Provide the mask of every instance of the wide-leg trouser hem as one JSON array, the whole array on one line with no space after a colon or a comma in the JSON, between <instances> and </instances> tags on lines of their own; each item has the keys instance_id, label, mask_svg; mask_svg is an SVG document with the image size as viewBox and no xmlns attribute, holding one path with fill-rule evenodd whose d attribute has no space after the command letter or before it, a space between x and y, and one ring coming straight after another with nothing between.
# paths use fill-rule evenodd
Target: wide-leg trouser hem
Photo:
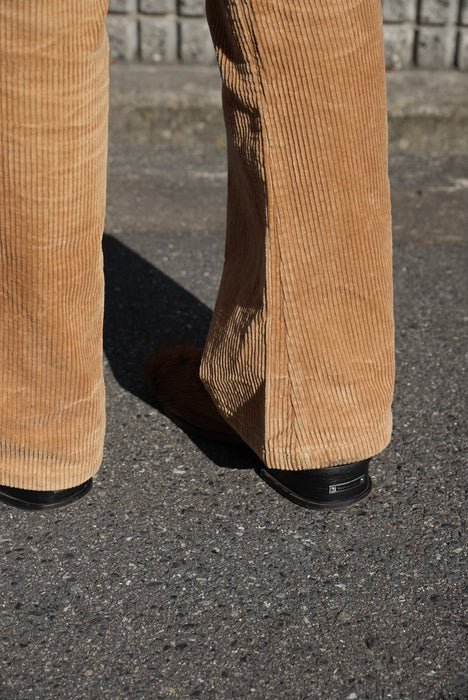
<instances>
[{"instance_id":1,"label":"wide-leg trouser hem","mask_svg":"<svg viewBox=\"0 0 468 700\"><path fill-rule=\"evenodd\" d=\"M207 0L207 12L223 82L223 101L228 147L228 198L226 255L221 284L200 370L203 382L223 416L270 467L304 469L344 463L373 455L387 444L391 428L390 411L393 391L394 365L390 199L387 166L387 132L382 22L380 0L317 0L312 3L285 3L281 0L231 1Z\"/></svg>"},{"instance_id":2,"label":"wide-leg trouser hem","mask_svg":"<svg viewBox=\"0 0 468 700\"><path fill-rule=\"evenodd\" d=\"M276 448L277 442L274 441L269 450L265 449L262 453L257 452L262 460L269 468L294 471L299 470L318 469L349 464L371 458L381 453L390 443L392 431L392 416L390 412L386 422L379 426L373 425L352 441L331 443L324 447L313 445L302 445L296 452L287 452ZM240 428L246 442L252 447L257 443L257 435L252 432L252 426L244 425Z\"/></svg>"},{"instance_id":3,"label":"wide-leg trouser hem","mask_svg":"<svg viewBox=\"0 0 468 700\"><path fill-rule=\"evenodd\" d=\"M108 44L105 26L107 0L76 0L72 3L55 3L48 0L2 0L0 7L0 173L0 483L13 487L37 490L59 490L73 487L95 474L101 462L105 425L104 387L102 369L102 330L104 291L102 240L105 212L108 96Z\"/></svg>"},{"instance_id":4,"label":"wide-leg trouser hem","mask_svg":"<svg viewBox=\"0 0 468 700\"><path fill-rule=\"evenodd\" d=\"M38 458L28 458L24 460L20 459L16 461L12 459L0 465L0 484L15 488L40 491L54 491L71 488L80 485L96 475L100 468L102 460L102 454L97 456L94 464L77 465L64 462L48 457L42 460Z\"/></svg>"}]
</instances>

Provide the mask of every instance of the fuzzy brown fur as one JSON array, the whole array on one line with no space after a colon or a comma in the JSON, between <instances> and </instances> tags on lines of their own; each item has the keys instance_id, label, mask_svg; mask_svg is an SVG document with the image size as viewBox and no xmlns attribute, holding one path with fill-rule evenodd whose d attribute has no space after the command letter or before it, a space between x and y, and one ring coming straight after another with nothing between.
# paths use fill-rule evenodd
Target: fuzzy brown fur
<instances>
[{"instance_id":1,"label":"fuzzy brown fur","mask_svg":"<svg viewBox=\"0 0 468 700\"><path fill-rule=\"evenodd\" d=\"M203 348L193 346L189 343L184 343L179 345L159 348L147 362L144 371L146 380L154 396L163 409L192 426L208 433L217 433L232 436L237 435L220 415L199 377L199 371Z\"/></svg>"}]
</instances>

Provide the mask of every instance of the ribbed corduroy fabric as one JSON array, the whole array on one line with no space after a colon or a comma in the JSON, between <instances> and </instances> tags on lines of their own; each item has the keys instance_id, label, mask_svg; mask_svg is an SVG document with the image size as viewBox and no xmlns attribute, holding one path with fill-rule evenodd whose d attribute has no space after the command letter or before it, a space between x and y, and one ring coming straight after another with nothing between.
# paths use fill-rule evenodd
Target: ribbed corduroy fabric
<instances>
[{"instance_id":1,"label":"ribbed corduroy fabric","mask_svg":"<svg viewBox=\"0 0 468 700\"><path fill-rule=\"evenodd\" d=\"M0 0L0 458L0 484L35 490L67 489L86 480L98 470L101 460L105 420L102 357L103 280L101 242L104 218L107 137L108 47L104 24L107 0L75 0L66 3L47 0Z\"/></svg>"},{"instance_id":2,"label":"ribbed corduroy fabric","mask_svg":"<svg viewBox=\"0 0 468 700\"><path fill-rule=\"evenodd\" d=\"M228 139L229 181L226 264L200 374L221 412L271 468L296 469L328 466L365 458L382 450L390 437L393 366L390 213L387 173L385 94L380 0L251 0L208 0L207 11L223 79L223 97ZM95 473L100 464L104 429L104 400L101 362L103 291L101 240L104 214L107 111L107 39L104 27L106 0L74 0L73 4L43 0L1 0L0 5L0 291L0 483L21 488L52 490L73 487Z\"/></svg>"},{"instance_id":3,"label":"ribbed corduroy fabric","mask_svg":"<svg viewBox=\"0 0 468 700\"><path fill-rule=\"evenodd\" d=\"M387 171L387 129L381 8L379 0L207 0L207 13L223 80L223 100L228 143L228 207L226 253L222 281L201 369L201 378L221 413L271 469L318 469L364 459L380 452L390 440L394 365L392 295L390 201Z\"/></svg>"}]
</instances>

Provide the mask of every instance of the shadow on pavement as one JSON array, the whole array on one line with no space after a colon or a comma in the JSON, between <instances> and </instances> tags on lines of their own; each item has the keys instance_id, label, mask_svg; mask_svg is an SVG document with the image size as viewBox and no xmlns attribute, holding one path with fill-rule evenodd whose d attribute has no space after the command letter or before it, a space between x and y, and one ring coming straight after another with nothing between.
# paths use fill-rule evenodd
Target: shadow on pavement
<instances>
[{"instance_id":1,"label":"shadow on pavement","mask_svg":"<svg viewBox=\"0 0 468 700\"><path fill-rule=\"evenodd\" d=\"M112 236L105 235L103 241L104 265L106 284L104 327L104 351L115 378L121 387L153 407L159 408L144 381L143 368L147 359L157 347L189 340L196 345L202 345L206 338L212 314L210 309L190 293L135 252ZM238 446L215 443L195 435L179 427L210 460L220 466L228 468L252 468L261 463L248 446Z\"/></svg>"}]
</instances>

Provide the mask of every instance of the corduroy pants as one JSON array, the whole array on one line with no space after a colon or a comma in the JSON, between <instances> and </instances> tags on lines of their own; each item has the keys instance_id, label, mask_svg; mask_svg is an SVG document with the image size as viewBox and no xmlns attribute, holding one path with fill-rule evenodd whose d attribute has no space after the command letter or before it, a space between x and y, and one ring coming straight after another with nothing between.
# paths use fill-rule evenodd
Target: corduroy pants
<instances>
[{"instance_id":1,"label":"corduroy pants","mask_svg":"<svg viewBox=\"0 0 468 700\"><path fill-rule=\"evenodd\" d=\"M222 76L228 151L228 204L225 267L200 374L219 410L269 467L284 469L320 468L360 460L380 452L389 442L394 369L390 205L388 180L385 86L380 0L207 0L207 14ZM70 488L95 474L101 462L105 422L102 365L103 280L101 242L105 207L108 92L108 48L105 28L106 0L75 0L69 4L47 0L1 0L0 13L0 484L43 491Z\"/></svg>"}]
</instances>

